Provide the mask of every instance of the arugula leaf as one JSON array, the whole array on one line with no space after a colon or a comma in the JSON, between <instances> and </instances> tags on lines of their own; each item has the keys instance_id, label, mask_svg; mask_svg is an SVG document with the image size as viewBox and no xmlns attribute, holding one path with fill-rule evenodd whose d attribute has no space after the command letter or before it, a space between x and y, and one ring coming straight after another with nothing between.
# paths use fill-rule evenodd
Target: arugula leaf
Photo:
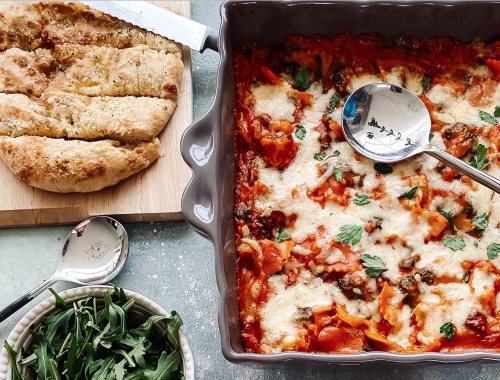
<instances>
[{"instance_id":1,"label":"arugula leaf","mask_svg":"<svg viewBox=\"0 0 500 380\"><path fill-rule=\"evenodd\" d=\"M53 380L61 380L61 378L60 374L58 370L58 365L56 361L52 359L49 359L48 366L50 374L50 379Z\"/></svg>"},{"instance_id":2,"label":"arugula leaf","mask_svg":"<svg viewBox=\"0 0 500 380\"><path fill-rule=\"evenodd\" d=\"M498 123L498 121L490 114L484 111L479 110L479 115L480 117L483 121L496 126Z\"/></svg>"},{"instance_id":3,"label":"arugula leaf","mask_svg":"<svg viewBox=\"0 0 500 380\"><path fill-rule=\"evenodd\" d=\"M65 301L51 288L49 288L49 291L54 295L56 302L56 307L58 307L62 309L66 309L67 307L67 305Z\"/></svg>"},{"instance_id":4,"label":"arugula leaf","mask_svg":"<svg viewBox=\"0 0 500 380\"><path fill-rule=\"evenodd\" d=\"M132 335L140 336L144 336L148 337L154 324L158 322L167 318L168 317L164 316L156 315L157 316L152 316L144 323L137 328L130 331ZM283 231L282 230L278 236L277 240L280 239L280 235L285 234L289 236L284 238L282 237L281 239L291 238L289 234Z\"/></svg>"},{"instance_id":5,"label":"arugula leaf","mask_svg":"<svg viewBox=\"0 0 500 380\"><path fill-rule=\"evenodd\" d=\"M303 91L308 89L309 88L311 84L309 76L310 76L309 69L305 68L303 69L297 73L294 79L294 86L296 86L299 90Z\"/></svg>"},{"instance_id":6,"label":"arugula leaf","mask_svg":"<svg viewBox=\"0 0 500 380\"><path fill-rule=\"evenodd\" d=\"M378 172L382 174L389 174L393 172L393 169L389 164L385 163L375 163L374 165L374 169Z\"/></svg>"},{"instance_id":7,"label":"arugula leaf","mask_svg":"<svg viewBox=\"0 0 500 380\"><path fill-rule=\"evenodd\" d=\"M175 371L178 367L181 359L180 352L176 351L169 355L165 352L162 352L158 365L155 371L145 371L144 375L147 380L170 380L170 374Z\"/></svg>"},{"instance_id":8,"label":"arugula leaf","mask_svg":"<svg viewBox=\"0 0 500 380\"><path fill-rule=\"evenodd\" d=\"M440 333L444 334L445 337L450 341L453 339L454 335L454 330L452 325L451 322L448 322L446 323L440 327Z\"/></svg>"},{"instance_id":9,"label":"arugula leaf","mask_svg":"<svg viewBox=\"0 0 500 380\"><path fill-rule=\"evenodd\" d=\"M366 267L365 273L370 277L373 278L380 276L380 274L389 270L385 266L381 258L377 256L371 256L363 253L360 257L361 257L362 261L362 265Z\"/></svg>"},{"instance_id":10,"label":"arugula leaf","mask_svg":"<svg viewBox=\"0 0 500 380\"><path fill-rule=\"evenodd\" d=\"M320 161L324 160L326 156L326 152L321 152L323 153L318 153L314 154L314 159Z\"/></svg>"},{"instance_id":11,"label":"arugula leaf","mask_svg":"<svg viewBox=\"0 0 500 380\"><path fill-rule=\"evenodd\" d=\"M101 359L96 361L90 365L89 370L89 374L92 374L91 380L105 380L108 374L108 371L114 366L116 359L116 354L113 354L105 359Z\"/></svg>"},{"instance_id":12,"label":"arugula leaf","mask_svg":"<svg viewBox=\"0 0 500 380\"><path fill-rule=\"evenodd\" d=\"M127 374L123 379L124 380L143 380L144 378L143 370L138 368L132 372ZM118 378L117 376L117 380L120 380Z\"/></svg>"},{"instance_id":13,"label":"arugula leaf","mask_svg":"<svg viewBox=\"0 0 500 380\"><path fill-rule=\"evenodd\" d=\"M168 340L176 350L179 350L180 345L179 340L179 330L183 323L179 315L176 311L172 311L171 317L167 318L166 323L167 325L166 336ZM165 333L164 336L165 338Z\"/></svg>"},{"instance_id":14,"label":"arugula leaf","mask_svg":"<svg viewBox=\"0 0 500 380\"><path fill-rule=\"evenodd\" d=\"M476 151L475 155L470 158L469 164L474 167L480 170L484 169L488 164L489 162L486 155L487 151L487 150L484 145L480 144L476 147Z\"/></svg>"},{"instance_id":15,"label":"arugula leaf","mask_svg":"<svg viewBox=\"0 0 500 380\"><path fill-rule=\"evenodd\" d=\"M67 376L72 379L78 378L83 369L82 365L82 360L77 357L77 354L79 350L78 342L75 334L73 334L72 338L69 344L68 351L68 360L64 362L66 366L67 372Z\"/></svg>"},{"instance_id":16,"label":"arugula leaf","mask_svg":"<svg viewBox=\"0 0 500 380\"><path fill-rule=\"evenodd\" d=\"M362 194L357 197L358 198L353 199L353 201L356 205L360 205L359 206L368 204L372 201L371 200L367 195L363 194Z\"/></svg>"},{"instance_id":17,"label":"arugula leaf","mask_svg":"<svg viewBox=\"0 0 500 380\"><path fill-rule=\"evenodd\" d=\"M330 109L336 108L335 107L336 105L340 99L338 94L333 94L329 102L329 105Z\"/></svg>"},{"instance_id":18,"label":"arugula leaf","mask_svg":"<svg viewBox=\"0 0 500 380\"><path fill-rule=\"evenodd\" d=\"M4 346L6 350L11 364L12 372L12 380L22 380L22 378L16 364L16 360L17 352L13 350L13 349L6 340L5 342L4 340Z\"/></svg>"},{"instance_id":19,"label":"arugula leaf","mask_svg":"<svg viewBox=\"0 0 500 380\"><path fill-rule=\"evenodd\" d=\"M185 377L182 371L178 370L174 372L173 371L171 378L171 380L185 380Z\"/></svg>"},{"instance_id":20,"label":"arugula leaf","mask_svg":"<svg viewBox=\"0 0 500 380\"><path fill-rule=\"evenodd\" d=\"M462 238L458 237L448 237L442 240L442 244L448 247L454 251L460 250L464 248L466 245Z\"/></svg>"},{"instance_id":21,"label":"arugula leaf","mask_svg":"<svg viewBox=\"0 0 500 380\"><path fill-rule=\"evenodd\" d=\"M61 329L63 336L67 336L68 327L70 318L75 312L74 307L62 312L51 317L45 318L41 321L48 325L46 337L48 346L51 346L53 338L54 338L57 332Z\"/></svg>"},{"instance_id":22,"label":"arugula leaf","mask_svg":"<svg viewBox=\"0 0 500 380\"><path fill-rule=\"evenodd\" d=\"M434 134L430 133L429 136L429 142L431 142L431 141L434 136Z\"/></svg>"},{"instance_id":23,"label":"arugula leaf","mask_svg":"<svg viewBox=\"0 0 500 380\"><path fill-rule=\"evenodd\" d=\"M491 243L493 244L488 245L487 250L487 255L490 260L497 258L499 254L500 250L500 244L496 243Z\"/></svg>"},{"instance_id":24,"label":"arugula leaf","mask_svg":"<svg viewBox=\"0 0 500 380\"><path fill-rule=\"evenodd\" d=\"M470 275L470 273L467 273L463 275L463 279L465 283L468 283Z\"/></svg>"},{"instance_id":25,"label":"arugula leaf","mask_svg":"<svg viewBox=\"0 0 500 380\"><path fill-rule=\"evenodd\" d=\"M117 364L113 367L113 369L115 376L116 380L123 380L127 371L125 369L126 360L123 360ZM135 368L135 364L134 362L134 366Z\"/></svg>"},{"instance_id":26,"label":"arugula leaf","mask_svg":"<svg viewBox=\"0 0 500 380\"><path fill-rule=\"evenodd\" d=\"M410 200L412 200L418 189L418 186L417 186L415 187L414 187L410 190L406 192L402 193L400 197L405 197Z\"/></svg>"},{"instance_id":27,"label":"arugula leaf","mask_svg":"<svg viewBox=\"0 0 500 380\"><path fill-rule=\"evenodd\" d=\"M346 224L340 227L340 232L335 241L344 244L348 244L350 241L352 245L357 244L361 239L363 228L363 226L353 225Z\"/></svg>"},{"instance_id":28,"label":"arugula leaf","mask_svg":"<svg viewBox=\"0 0 500 380\"><path fill-rule=\"evenodd\" d=\"M110 331L102 337L102 342L110 343L121 339L125 334L126 323L125 322L125 312L118 306L114 304L109 306L110 324ZM117 323L119 318L121 323Z\"/></svg>"},{"instance_id":29,"label":"arugula leaf","mask_svg":"<svg viewBox=\"0 0 500 380\"><path fill-rule=\"evenodd\" d=\"M336 157L340 155L340 152L337 150L335 150L332 155L332 156Z\"/></svg>"},{"instance_id":30,"label":"arugula leaf","mask_svg":"<svg viewBox=\"0 0 500 380\"><path fill-rule=\"evenodd\" d=\"M500 105L497 105L495 108L495 110L493 116L496 117L500 117Z\"/></svg>"},{"instance_id":31,"label":"arugula leaf","mask_svg":"<svg viewBox=\"0 0 500 380\"><path fill-rule=\"evenodd\" d=\"M36 332L32 330L29 330L33 338L33 344L39 346L33 350L38 358L37 365L38 363L38 367L36 370L37 375L37 379L43 380L50 377L48 366L49 359L53 359L53 355L48 353L47 341L45 337L42 332Z\"/></svg>"},{"instance_id":32,"label":"arugula leaf","mask_svg":"<svg viewBox=\"0 0 500 380\"><path fill-rule=\"evenodd\" d=\"M280 230L277 237L276 237L275 241L279 243L280 242L283 240L286 240L291 238L291 234L290 236L286 231L282 231Z\"/></svg>"},{"instance_id":33,"label":"arugula leaf","mask_svg":"<svg viewBox=\"0 0 500 380\"><path fill-rule=\"evenodd\" d=\"M472 218L472 222L479 230L483 230L487 228L489 219L489 217L487 213L482 213L484 214L476 215L476 216Z\"/></svg>"},{"instance_id":34,"label":"arugula leaf","mask_svg":"<svg viewBox=\"0 0 500 380\"><path fill-rule=\"evenodd\" d=\"M343 180L342 179L342 168L340 167L336 167L338 168L335 168L333 172L337 181Z\"/></svg>"},{"instance_id":35,"label":"arugula leaf","mask_svg":"<svg viewBox=\"0 0 500 380\"><path fill-rule=\"evenodd\" d=\"M295 135L298 139L303 140L305 138L306 134L306 130L304 126L300 125L298 125L298 127L296 131L295 130Z\"/></svg>"},{"instance_id":36,"label":"arugula leaf","mask_svg":"<svg viewBox=\"0 0 500 380\"><path fill-rule=\"evenodd\" d=\"M459 232L458 228L455 225L453 219L453 214L450 210L450 212L446 212L442 209L439 207L438 206L437 211L446 218L449 223L451 228L455 231Z\"/></svg>"},{"instance_id":37,"label":"arugula leaf","mask_svg":"<svg viewBox=\"0 0 500 380\"><path fill-rule=\"evenodd\" d=\"M422 88L423 86L422 94L424 94L427 89L430 85L432 81L432 78L424 74Z\"/></svg>"}]
</instances>

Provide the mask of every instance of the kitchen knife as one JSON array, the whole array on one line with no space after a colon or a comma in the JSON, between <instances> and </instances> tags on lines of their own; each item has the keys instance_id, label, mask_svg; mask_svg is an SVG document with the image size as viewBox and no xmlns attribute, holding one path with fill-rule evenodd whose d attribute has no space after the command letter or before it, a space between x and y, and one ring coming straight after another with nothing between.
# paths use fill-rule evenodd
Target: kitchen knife
<instances>
[{"instance_id":1,"label":"kitchen knife","mask_svg":"<svg viewBox=\"0 0 500 380\"><path fill-rule=\"evenodd\" d=\"M211 27L196 22L144 1L81 1L82 3L105 13L162 36L188 46L193 49L202 52L207 48L218 52L218 31Z\"/></svg>"}]
</instances>

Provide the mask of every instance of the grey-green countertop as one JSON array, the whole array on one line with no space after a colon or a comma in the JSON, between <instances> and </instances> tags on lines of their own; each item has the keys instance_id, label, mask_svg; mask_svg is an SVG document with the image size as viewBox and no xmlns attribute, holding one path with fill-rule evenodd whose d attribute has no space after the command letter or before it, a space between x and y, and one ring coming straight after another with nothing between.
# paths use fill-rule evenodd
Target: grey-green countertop
<instances>
[{"instance_id":1,"label":"grey-green countertop","mask_svg":"<svg viewBox=\"0 0 500 380\"><path fill-rule=\"evenodd\" d=\"M197 235L185 222L181 222L125 224L130 237L130 255L122 273L113 281L116 285L140 293L153 300L166 310L177 310L184 320L183 330L193 351L196 367L196 378L211 380L258 380L351 379L355 380L370 379L424 379L487 380L500 378L500 365L478 365L472 364L449 366L423 366L417 369L401 367L397 368L385 363L380 370L352 367L341 367L313 370L274 369L232 365L221 355L217 316L218 292L215 279L213 247L211 243ZM73 226L8 229L0 230L0 309L4 307L51 276L56 267L65 238ZM198 52L193 53L194 120L201 118L208 109L214 96L218 61L218 54L208 50L201 56ZM192 3L192 19L218 28L220 20L218 9L220 2L207 2ZM30 304L26 306L0 325L0 344L4 341L19 319L38 302L49 297L50 293L46 291ZM54 288L59 291L73 287L70 283L59 283Z\"/></svg>"}]
</instances>

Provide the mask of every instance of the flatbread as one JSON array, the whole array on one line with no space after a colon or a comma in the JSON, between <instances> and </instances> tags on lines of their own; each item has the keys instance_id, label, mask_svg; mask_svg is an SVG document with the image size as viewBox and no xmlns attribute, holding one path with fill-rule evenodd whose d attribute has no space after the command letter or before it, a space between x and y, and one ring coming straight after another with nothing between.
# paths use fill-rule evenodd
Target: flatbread
<instances>
[{"instance_id":1,"label":"flatbread","mask_svg":"<svg viewBox=\"0 0 500 380\"><path fill-rule=\"evenodd\" d=\"M69 140L32 136L12 137L0 136L0 156L8 168L21 180L29 185L45 190L63 193L76 192L93 192L115 184L124 179L146 168L160 156L160 143L157 138L150 142L144 142L137 145L124 145L112 140L106 140L91 142L76 140Z\"/></svg>"},{"instance_id":2,"label":"flatbread","mask_svg":"<svg viewBox=\"0 0 500 380\"><path fill-rule=\"evenodd\" d=\"M0 1L0 50L3 50L16 47L25 50L33 50L41 46L42 42L41 36L43 28L43 21L39 11L38 3L34 2L14 1Z\"/></svg>"},{"instance_id":3,"label":"flatbread","mask_svg":"<svg viewBox=\"0 0 500 380\"><path fill-rule=\"evenodd\" d=\"M162 131L175 108L175 102L170 99L165 99L145 97L90 97L58 91L43 93L40 98L29 97L23 94L0 94L0 135L7 135L13 137L17 137L25 135L58 138L71 138L88 140L107 139L112 139L128 143L138 143L142 141L150 141Z\"/></svg>"}]
</instances>

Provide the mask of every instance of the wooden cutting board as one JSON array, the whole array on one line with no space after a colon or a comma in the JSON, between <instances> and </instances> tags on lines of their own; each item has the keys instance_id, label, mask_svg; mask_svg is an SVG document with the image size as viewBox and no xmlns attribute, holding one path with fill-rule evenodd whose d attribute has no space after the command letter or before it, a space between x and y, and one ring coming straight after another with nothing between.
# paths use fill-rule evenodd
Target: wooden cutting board
<instances>
[{"instance_id":1,"label":"wooden cutting board","mask_svg":"<svg viewBox=\"0 0 500 380\"><path fill-rule=\"evenodd\" d=\"M164 130L158 136L161 142L163 156L148 168L121 182L116 185L97 192L65 194L53 193L34 188L22 182L0 161L0 228L10 227L51 225L77 223L91 216L102 215L110 215L123 222L144 222L176 220L182 219L181 208L181 195L191 176L191 171L182 159L179 146L183 131L192 123L193 105L191 59L191 50L187 47L183 47L184 67L179 99L177 107ZM191 12L189 1L150 1L154 4L190 18Z\"/></svg>"}]
</instances>

